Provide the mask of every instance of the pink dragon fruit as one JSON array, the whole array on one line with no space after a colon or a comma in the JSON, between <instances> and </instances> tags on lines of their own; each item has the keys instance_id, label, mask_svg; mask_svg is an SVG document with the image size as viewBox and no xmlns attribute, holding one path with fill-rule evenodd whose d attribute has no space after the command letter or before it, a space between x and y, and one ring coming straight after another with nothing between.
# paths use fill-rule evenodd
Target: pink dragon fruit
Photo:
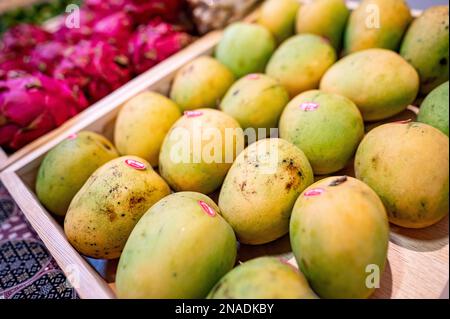
<instances>
[{"instance_id":1,"label":"pink dragon fruit","mask_svg":"<svg viewBox=\"0 0 450 319\"><path fill-rule=\"evenodd\" d=\"M26 61L30 70L38 70L43 73L51 75L52 74L56 64L57 64L61 61L64 50L68 47L63 43L55 41L51 41L46 43L38 44L31 52L29 56L25 58Z\"/></svg>"},{"instance_id":2,"label":"pink dragon fruit","mask_svg":"<svg viewBox=\"0 0 450 319\"><path fill-rule=\"evenodd\" d=\"M35 25L27 24L20 24L9 29L4 33L0 42L0 50L4 52L15 52L19 54L24 54L28 52L33 49L36 44L46 42L51 39L51 34L44 30L40 27Z\"/></svg>"},{"instance_id":3,"label":"pink dragon fruit","mask_svg":"<svg viewBox=\"0 0 450 319\"><path fill-rule=\"evenodd\" d=\"M129 54L136 74L142 73L180 50L189 44L192 40L190 35L179 30L178 28L159 19L153 19L148 25L139 27L129 42Z\"/></svg>"},{"instance_id":4,"label":"pink dragon fruit","mask_svg":"<svg viewBox=\"0 0 450 319\"><path fill-rule=\"evenodd\" d=\"M23 70L28 71L30 67L29 66L25 61L24 57L13 52L6 52L0 51L0 80L5 79L8 73L8 72L12 71Z\"/></svg>"},{"instance_id":5,"label":"pink dragon fruit","mask_svg":"<svg viewBox=\"0 0 450 319\"><path fill-rule=\"evenodd\" d=\"M133 25L132 21L130 17L127 13L123 12L118 12L105 17L96 23L93 29L93 35L92 39L100 40L104 40L120 49L126 53L128 39L130 38L133 31Z\"/></svg>"},{"instance_id":6,"label":"pink dragon fruit","mask_svg":"<svg viewBox=\"0 0 450 319\"><path fill-rule=\"evenodd\" d=\"M181 13L184 1L180 0L126 0L126 3L124 7L124 10L130 13L133 17L133 19L139 23L146 23L152 18L159 17L169 21L174 21Z\"/></svg>"},{"instance_id":7,"label":"pink dragon fruit","mask_svg":"<svg viewBox=\"0 0 450 319\"><path fill-rule=\"evenodd\" d=\"M83 3L85 8L89 10L93 11L99 14L99 15L106 16L119 11L122 11L128 0L111 0L107 1L103 0L85 0Z\"/></svg>"},{"instance_id":8,"label":"pink dragon fruit","mask_svg":"<svg viewBox=\"0 0 450 319\"><path fill-rule=\"evenodd\" d=\"M87 39L91 37L93 33L93 28L95 24L102 16L93 11L82 9L79 12L79 16L80 20L78 26L74 25L72 20L74 17L70 15L66 15L61 21L59 26L54 34L54 38L58 41L63 42L70 44L75 44L84 39Z\"/></svg>"},{"instance_id":9,"label":"pink dragon fruit","mask_svg":"<svg viewBox=\"0 0 450 319\"><path fill-rule=\"evenodd\" d=\"M53 129L61 125L66 121L87 107L88 105L87 101L82 93L74 91L64 82L54 79L39 73L33 75L16 73L19 75L0 81L0 146L4 147L11 150L16 150Z\"/></svg>"},{"instance_id":10,"label":"pink dragon fruit","mask_svg":"<svg viewBox=\"0 0 450 319\"><path fill-rule=\"evenodd\" d=\"M53 77L67 81L73 87L77 87L81 88L90 101L94 102L99 100L131 79L131 75L129 70L128 59L125 55L121 54L119 50L110 44L103 41L96 40L92 41L80 41L77 45L70 47L64 52L64 56L60 64L55 69Z\"/></svg>"},{"instance_id":11,"label":"pink dragon fruit","mask_svg":"<svg viewBox=\"0 0 450 319\"><path fill-rule=\"evenodd\" d=\"M177 18L181 11L184 1L182 0L111 0L107 1L103 0L85 0L84 5L87 9L104 16L120 11L130 13L137 24L146 23L152 18L156 17L160 17L166 20L173 20Z\"/></svg>"}]
</instances>

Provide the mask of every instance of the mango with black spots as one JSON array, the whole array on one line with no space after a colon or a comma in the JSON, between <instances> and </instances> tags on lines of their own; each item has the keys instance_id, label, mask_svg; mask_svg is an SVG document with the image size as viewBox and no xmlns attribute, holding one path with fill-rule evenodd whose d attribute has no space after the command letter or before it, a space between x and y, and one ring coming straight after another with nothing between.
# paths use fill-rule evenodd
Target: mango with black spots
<instances>
[{"instance_id":1,"label":"mango with black spots","mask_svg":"<svg viewBox=\"0 0 450 319\"><path fill-rule=\"evenodd\" d=\"M246 262L233 269L220 280L208 295L208 299L317 299L317 295L312 290L303 274L285 261L275 257L261 257Z\"/></svg>"},{"instance_id":2,"label":"mango with black spots","mask_svg":"<svg viewBox=\"0 0 450 319\"><path fill-rule=\"evenodd\" d=\"M313 171L307 158L303 152L293 144L281 139L272 138L261 140L252 144L238 156L225 179L219 197L219 206L223 216L233 228L240 242L245 244L256 245L268 243L281 237L288 232L290 215L296 199L304 189L313 183Z\"/></svg>"},{"instance_id":3,"label":"mango with black spots","mask_svg":"<svg viewBox=\"0 0 450 319\"><path fill-rule=\"evenodd\" d=\"M323 37L329 40L338 53L342 49L343 36L350 13L344 0L315 0L304 4L300 7L297 16L296 30L298 34L307 33L315 34Z\"/></svg>"},{"instance_id":4,"label":"mango with black spots","mask_svg":"<svg viewBox=\"0 0 450 319\"><path fill-rule=\"evenodd\" d=\"M322 298L331 299L361 299L368 298L379 285L386 264L389 239L389 226L387 214L382 202L375 192L368 186L359 180L345 176L337 176L324 179L312 185L301 194L294 207L290 224L290 236L292 248L298 265L310 284L312 289Z\"/></svg>"},{"instance_id":5,"label":"mango with black spots","mask_svg":"<svg viewBox=\"0 0 450 319\"><path fill-rule=\"evenodd\" d=\"M119 113L116 121L114 135L115 144L117 148L122 155L131 155L140 157L145 159L154 167L158 166L159 155L163 140L174 123L182 116L178 106L172 101L164 96L154 92L144 92L127 101Z\"/></svg>"},{"instance_id":6,"label":"mango with black spots","mask_svg":"<svg viewBox=\"0 0 450 319\"><path fill-rule=\"evenodd\" d=\"M342 95L350 99L357 105L361 112L365 121L376 121L386 119L402 112L415 101L419 91L419 76L416 70L404 59L398 54L392 51L383 49L370 49L351 54L345 57L332 66L323 77L321 81L320 88L324 92Z\"/></svg>"},{"instance_id":7,"label":"mango with black spots","mask_svg":"<svg viewBox=\"0 0 450 319\"><path fill-rule=\"evenodd\" d=\"M317 90L313 90L301 94L291 101L284 110L279 123L280 137L294 144L304 152L311 164L315 175L322 175L334 173L344 168L354 155L358 146L364 135L364 123L360 111L352 101L343 96L321 92Z\"/></svg>"},{"instance_id":8,"label":"mango with black spots","mask_svg":"<svg viewBox=\"0 0 450 319\"><path fill-rule=\"evenodd\" d=\"M400 48L401 42L406 31L413 19L410 8L405 0L363 0L355 10L351 14L346 29L344 39L344 48L345 54L350 54L359 51L375 48L381 48L396 51Z\"/></svg>"},{"instance_id":9,"label":"mango with black spots","mask_svg":"<svg viewBox=\"0 0 450 319\"><path fill-rule=\"evenodd\" d=\"M449 81L441 85L430 93L426 98L421 105L420 110L418 117L418 121L432 126L438 129L449 137Z\"/></svg>"},{"instance_id":10,"label":"mango with black spots","mask_svg":"<svg viewBox=\"0 0 450 319\"><path fill-rule=\"evenodd\" d=\"M119 298L144 299L192 299L205 298L214 285L234 266L237 253L237 242L233 230L221 216L217 206L211 204L211 199L202 194L184 193L177 193L164 198L156 204L144 215L131 233L119 262L116 278L117 294Z\"/></svg>"},{"instance_id":11,"label":"mango with black spots","mask_svg":"<svg viewBox=\"0 0 450 319\"><path fill-rule=\"evenodd\" d=\"M272 56L266 69L266 74L271 77L279 81L288 91L292 98L301 93L308 90L317 89L322 77L329 68L335 63L337 56L335 51L329 41L317 35L309 34L301 34L290 38L281 44Z\"/></svg>"},{"instance_id":12,"label":"mango with black spots","mask_svg":"<svg viewBox=\"0 0 450 319\"><path fill-rule=\"evenodd\" d=\"M72 200L64 221L64 231L69 241L77 251L86 256L105 259L114 259L119 257L132 230L144 213L159 200L170 194L170 188L162 178L154 171L149 163L141 158L133 156L126 156L112 160L96 170Z\"/></svg>"},{"instance_id":13,"label":"mango with black spots","mask_svg":"<svg viewBox=\"0 0 450 319\"><path fill-rule=\"evenodd\" d=\"M449 138L439 130L426 124L413 122L411 123L395 123L383 125L369 132L359 146L355 159L355 168L356 176L375 190L382 200L388 212L391 223L408 228L423 228L433 225L449 214Z\"/></svg>"},{"instance_id":14,"label":"mango with black spots","mask_svg":"<svg viewBox=\"0 0 450 319\"><path fill-rule=\"evenodd\" d=\"M256 135L258 136L262 135L263 138L268 137L270 133L270 129L277 128L280 116L284 108L289 101L289 95L285 88L277 81L264 74L250 74L236 82L229 90L225 96L221 104L221 110L236 119L244 130L249 128L258 131L258 129L264 129L264 133Z\"/></svg>"},{"instance_id":15,"label":"mango with black spots","mask_svg":"<svg viewBox=\"0 0 450 319\"><path fill-rule=\"evenodd\" d=\"M449 77L449 5L445 6L434 6L424 11L421 16L412 23L406 34L401 47L400 54L417 69L421 79L421 94L427 94L444 82L448 81Z\"/></svg>"},{"instance_id":16,"label":"mango with black spots","mask_svg":"<svg viewBox=\"0 0 450 319\"><path fill-rule=\"evenodd\" d=\"M189 63L178 71L175 77L170 94L170 98L179 106L182 111L204 108L216 108L227 91L235 80L233 73L224 65L212 57L206 56L202 56Z\"/></svg>"},{"instance_id":17,"label":"mango with black spots","mask_svg":"<svg viewBox=\"0 0 450 319\"><path fill-rule=\"evenodd\" d=\"M267 0L262 4L257 23L267 28L275 37L279 44L291 36L295 33L295 22L300 3L296 0Z\"/></svg>"},{"instance_id":18,"label":"mango with black spots","mask_svg":"<svg viewBox=\"0 0 450 319\"><path fill-rule=\"evenodd\" d=\"M92 173L104 164L119 156L118 152L108 139L94 132L85 131L72 135L60 143L45 156L39 168L36 181L36 193L39 200L48 210L54 214L61 216L65 215L72 199L82 187Z\"/></svg>"},{"instance_id":19,"label":"mango with black spots","mask_svg":"<svg viewBox=\"0 0 450 319\"><path fill-rule=\"evenodd\" d=\"M221 111L210 109L201 109L194 111L188 112L175 123L164 140L160 155L159 168L161 175L175 191L191 191L209 194L213 192L221 186L226 175L236 157L244 147L244 133L238 122L233 118Z\"/></svg>"},{"instance_id":20,"label":"mango with black spots","mask_svg":"<svg viewBox=\"0 0 450 319\"><path fill-rule=\"evenodd\" d=\"M267 64L276 47L276 41L274 37L268 29L261 25L241 22L231 24L226 28L222 37L216 48L215 57L232 71L236 78L240 78L251 73L260 73L264 71Z\"/></svg>"}]
</instances>

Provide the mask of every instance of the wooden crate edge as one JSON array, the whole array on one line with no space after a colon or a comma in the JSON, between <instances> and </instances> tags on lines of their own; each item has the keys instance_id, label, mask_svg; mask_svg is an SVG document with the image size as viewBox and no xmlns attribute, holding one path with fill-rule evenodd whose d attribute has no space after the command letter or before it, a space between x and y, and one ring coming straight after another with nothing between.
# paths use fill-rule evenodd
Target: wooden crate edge
<instances>
[{"instance_id":1,"label":"wooden crate edge","mask_svg":"<svg viewBox=\"0 0 450 319\"><path fill-rule=\"evenodd\" d=\"M20 208L33 228L37 233L49 251L81 298L86 299L115 299L114 293L109 286L100 276L80 255L69 243L66 238L62 227L42 207L34 196L25 186L14 172L4 172L0 174L0 179Z\"/></svg>"}]
</instances>

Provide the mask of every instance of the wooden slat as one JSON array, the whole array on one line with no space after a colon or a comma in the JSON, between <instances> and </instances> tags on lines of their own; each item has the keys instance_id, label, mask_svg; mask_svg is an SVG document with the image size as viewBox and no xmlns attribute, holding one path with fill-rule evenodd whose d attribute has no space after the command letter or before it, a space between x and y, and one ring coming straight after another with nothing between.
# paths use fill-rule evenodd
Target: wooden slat
<instances>
[{"instance_id":1,"label":"wooden slat","mask_svg":"<svg viewBox=\"0 0 450 319\"><path fill-rule=\"evenodd\" d=\"M19 206L30 223L65 274L82 299L109 299L114 298L114 294L104 280L87 263L75 250L69 243L66 238L63 229L55 220L39 203L37 199L31 191L25 187L18 176L14 173L8 172L1 174L1 180Z\"/></svg>"}]
</instances>

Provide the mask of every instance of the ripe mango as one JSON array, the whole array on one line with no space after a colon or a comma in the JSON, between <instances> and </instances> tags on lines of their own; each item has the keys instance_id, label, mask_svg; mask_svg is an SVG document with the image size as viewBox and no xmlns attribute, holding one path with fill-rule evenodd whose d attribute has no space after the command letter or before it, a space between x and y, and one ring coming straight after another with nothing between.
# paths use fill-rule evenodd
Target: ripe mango
<instances>
[{"instance_id":1,"label":"ripe mango","mask_svg":"<svg viewBox=\"0 0 450 319\"><path fill-rule=\"evenodd\" d=\"M322 298L330 299L367 298L372 294L385 267L387 256L389 237L389 226L386 212L380 199L372 189L356 179L343 176L327 178L316 183L303 192L295 204L290 224L290 235L293 252L300 268L308 280L314 291Z\"/></svg>"},{"instance_id":2,"label":"ripe mango","mask_svg":"<svg viewBox=\"0 0 450 319\"><path fill-rule=\"evenodd\" d=\"M306 34L302 34L293 37L284 42L273 55L266 69L266 74L279 81L288 91L292 98L305 91L318 88L321 79L330 66L331 67L336 60L336 52L326 39L316 35Z\"/></svg>"},{"instance_id":3,"label":"ripe mango","mask_svg":"<svg viewBox=\"0 0 450 319\"><path fill-rule=\"evenodd\" d=\"M305 33L309 33L318 35L324 37L329 40L338 53L342 46L343 36L350 13L344 0L316 0L304 4L298 11L296 29L298 34Z\"/></svg>"},{"instance_id":4,"label":"ripe mango","mask_svg":"<svg viewBox=\"0 0 450 319\"><path fill-rule=\"evenodd\" d=\"M59 144L46 155L42 162L37 175L36 186L36 194L41 203L52 213L61 216L65 215L72 199L81 188L94 171L107 162L119 156L115 148L107 139L100 135L93 132L84 131L70 137Z\"/></svg>"},{"instance_id":5,"label":"ripe mango","mask_svg":"<svg viewBox=\"0 0 450 319\"><path fill-rule=\"evenodd\" d=\"M429 8L418 18L414 21L408 30L403 41L400 52L402 56L416 68L419 73L421 80L421 93L426 94L430 92L435 88L449 79L449 5L445 6L437 6Z\"/></svg>"},{"instance_id":6,"label":"ripe mango","mask_svg":"<svg viewBox=\"0 0 450 319\"><path fill-rule=\"evenodd\" d=\"M449 213L449 140L447 136L438 130L426 124L413 122L408 124L396 123L383 125L371 131L362 142L357 152L355 160L355 170L357 178L366 183L375 190L382 200L389 214L390 221L394 224L409 228L423 228L435 224Z\"/></svg>"},{"instance_id":7,"label":"ripe mango","mask_svg":"<svg viewBox=\"0 0 450 319\"><path fill-rule=\"evenodd\" d=\"M107 163L94 172L74 198L71 203L64 221L64 230L69 241L81 254L95 258L114 259L119 257L131 231L144 213L154 204L162 198L170 194L170 189L164 181L152 168L150 164L143 159L133 156L126 156L118 158Z\"/></svg>"},{"instance_id":8,"label":"ripe mango","mask_svg":"<svg viewBox=\"0 0 450 319\"><path fill-rule=\"evenodd\" d=\"M247 23L234 23L226 28L222 38L216 49L215 55L217 59L231 70L238 79L250 73L260 73L264 71L266 65L274 51L276 46L276 42L272 34L264 27L260 25Z\"/></svg>"},{"instance_id":9,"label":"ripe mango","mask_svg":"<svg viewBox=\"0 0 450 319\"><path fill-rule=\"evenodd\" d=\"M356 10L353 11L349 19L344 38L344 48L346 55L354 52L373 48L381 48L396 51L399 49L403 37L409 25L413 19L410 8L405 0L363 0Z\"/></svg>"},{"instance_id":10,"label":"ripe mango","mask_svg":"<svg viewBox=\"0 0 450 319\"><path fill-rule=\"evenodd\" d=\"M271 128L276 128L278 125L279 118L284 108L289 101L289 95L285 88L277 81L263 74L252 74L241 79L232 86L224 98L221 104L221 108L224 112L237 120L243 129L252 128L256 129L261 128L265 128L267 134L264 138L268 136Z\"/></svg>"},{"instance_id":11,"label":"ripe mango","mask_svg":"<svg viewBox=\"0 0 450 319\"><path fill-rule=\"evenodd\" d=\"M134 229L129 238L119 262L116 279L118 298L194 299L206 297L208 293L221 277L233 268L237 252L237 241L232 229L221 216L217 208L210 205L211 200L202 194L182 193L176 193L165 198L152 207L141 219Z\"/></svg>"},{"instance_id":12,"label":"ripe mango","mask_svg":"<svg viewBox=\"0 0 450 319\"><path fill-rule=\"evenodd\" d=\"M214 192L221 185L239 150L243 148L244 140L243 132L236 120L221 111L210 109L200 109L196 111L188 112L174 124L164 141L160 155L159 169L162 176L175 191L193 191L208 194Z\"/></svg>"},{"instance_id":13,"label":"ripe mango","mask_svg":"<svg viewBox=\"0 0 450 319\"><path fill-rule=\"evenodd\" d=\"M325 92L343 95L351 100L357 105L361 112L365 121L376 121L386 119L404 111L408 106L414 102L419 90L419 77L415 69L396 53L392 51L383 49L370 49L348 55L330 68L324 76L320 85L320 89Z\"/></svg>"},{"instance_id":14,"label":"ripe mango","mask_svg":"<svg viewBox=\"0 0 450 319\"><path fill-rule=\"evenodd\" d=\"M317 297L310 287L303 274L285 262L275 257L260 257L244 263L235 268L223 277L212 290L208 296L208 299L317 299Z\"/></svg>"},{"instance_id":15,"label":"ripe mango","mask_svg":"<svg viewBox=\"0 0 450 319\"><path fill-rule=\"evenodd\" d=\"M114 138L116 147L122 155L134 155L145 159L154 167L158 166L158 162L159 154L163 140L174 123L181 117L181 113L177 105L169 99L159 94L152 92L144 92L131 99L124 105L119 114L116 121Z\"/></svg>"},{"instance_id":16,"label":"ripe mango","mask_svg":"<svg viewBox=\"0 0 450 319\"><path fill-rule=\"evenodd\" d=\"M293 206L297 198L306 187L313 183L313 172L311 166L303 152L291 143L280 139L264 139L251 145L239 155L229 172L223 184L219 199L219 205L223 216L231 225L241 243L255 245L271 242L283 236L288 232L289 220Z\"/></svg>"},{"instance_id":17,"label":"ripe mango","mask_svg":"<svg viewBox=\"0 0 450 319\"><path fill-rule=\"evenodd\" d=\"M449 136L449 82L446 82L437 88L428 95L421 105L420 110L418 117L418 121L432 126L438 129L448 136Z\"/></svg>"},{"instance_id":18,"label":"ripe mango","mask_svg":"<svg viewBox=\"0 0 450 319\"><path fill-rule=\"evenodd\" d=\"M363 119L356 105L345 97L315 90L302 93L291 101L285 109L280 120L280 137L292 143L301 149L309 160L316 176L334 173L344 168L354 155L358 146L364 135L364 124Z\"/></svg>"},{"instance_id":19,"label":"ripe mango","mask_svg":"<svg viewBox=\"0 0 450 319\"><path fill-rule=\"evenodd\" d=\"M258 19L258 24L262 25L268 29L275 37L279 44L294 34L295 30L295 23L296 17L300 4L297 0L267 0L262 5Z\"/></svg>"},{"instance_id":20,"label":"ripe mango","mask_svg":"<svg viewBox=\"0 0 450 319\"><path fill-rule=\"evenodd\" d=\"M202 56L191 62L179 70L175 78L171 89L170 96L173 101L178 104L182 111L203 108L216 108L227 91L234 81L234 76L228 68L215 59L208 56Z\"/></svg>"}]
</instances>

